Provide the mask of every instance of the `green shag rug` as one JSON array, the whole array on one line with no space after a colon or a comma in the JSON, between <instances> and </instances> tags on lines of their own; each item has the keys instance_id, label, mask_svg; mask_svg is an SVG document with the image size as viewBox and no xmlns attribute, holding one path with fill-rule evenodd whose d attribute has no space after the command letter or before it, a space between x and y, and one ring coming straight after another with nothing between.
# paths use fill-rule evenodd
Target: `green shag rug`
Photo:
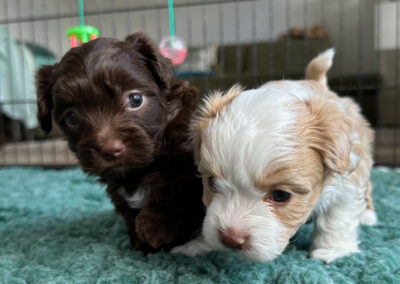
<instances>
[{"instance_id":1,"label":"green shag rug","mask_svg":"<svg viewBox=\"0 0 400 284\"><path fill-rule=\"evenodd\" d=\"M77 169L59 170L47 170L27 168L0 168L0 282L9 284L18 283L217 283L400 283L400 172L386 169L375 169L372 174L375 202L379 221L377 225L372 227L362 226L360 230L361 246L362 253L346 256L328 265L324 264L320 261L309 258L307 250L311 240L312 224L306 224L281 256L272 262L261 264L240 259L233 255L214 252L204 256L190 258L180 255L172 255L164 252L146 256L131 249L124 224L120 217L113 212L113 208L105 193L104 188Z\"/></svg>"}]
</instances>

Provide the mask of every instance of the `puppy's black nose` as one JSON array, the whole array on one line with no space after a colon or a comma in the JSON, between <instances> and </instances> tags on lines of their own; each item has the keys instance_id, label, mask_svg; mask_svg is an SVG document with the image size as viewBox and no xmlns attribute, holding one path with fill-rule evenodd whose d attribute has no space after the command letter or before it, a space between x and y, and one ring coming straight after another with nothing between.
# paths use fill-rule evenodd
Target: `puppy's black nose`
<instances>
[{"instance_id":1,"label":"puppy's black nose","mask_svg":"<svg viewBox=\"0 0 400 284\"><path fill-rule=\"evenodd\" d=\"M219 232L219 237L222 243L226 246L230 248L239 250L243 248L246 244L247 241L249 237L247 234L237 231L231 228L227 228L227 229L223 231L221 229Z\"/></svg>"},{"instance_id":2,"label":"puppy's black nose","mask_svg":"<svg viewBox=\"0 0 400 284\"><path fill-rule=\"evenodd\" d=\"M117 157L115 158L122 156L125 150L125 146L122 141L121 141L117 139L113 139L115 140L110 140L105 143L102 148L101 151L104 154L108 156Z\"/></svg>"}]
</instances>

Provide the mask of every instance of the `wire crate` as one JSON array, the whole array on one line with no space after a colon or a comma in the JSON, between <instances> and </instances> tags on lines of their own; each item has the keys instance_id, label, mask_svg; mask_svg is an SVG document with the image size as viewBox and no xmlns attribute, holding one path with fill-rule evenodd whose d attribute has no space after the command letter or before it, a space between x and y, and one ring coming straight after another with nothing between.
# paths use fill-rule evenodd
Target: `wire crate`
<instances>
[{"instance_id":1,"label":"wire crate","mask_svg":"<svg viewBox=\"0 0 400 284\"><path fill-rule=\"evenodd\" d=\"M340 95L353 97L361 106L364 114L376 131L375 156L376 164L395 167L400 164L400 1L358 0L201 0L174 0L176 33L188 44L188 56L185 62L174 70L175 76L189 81L205 94L214 89L226 89L238 82L250 89L269 80L298 79L304 77L304 69L308 61L321 51L332 46L337 50L334 65L329 74L329 86ZM34 72L41 64L52 64L58 61L69 48L68 38L64 35L67 28L75 25L78 21L77 1L31 0L0 0L0 166L13 165L38 166L72 166L77 163L63 139L60 131L56 129L47 136L39 129L36 117L36 96L34 88ZM157 43L168 34L168 13L166 0L117 1L97 0L85 0L85 22L98 28L100 36L122 38L138 30L144 31Z\"/></svg>"}]
</instances>

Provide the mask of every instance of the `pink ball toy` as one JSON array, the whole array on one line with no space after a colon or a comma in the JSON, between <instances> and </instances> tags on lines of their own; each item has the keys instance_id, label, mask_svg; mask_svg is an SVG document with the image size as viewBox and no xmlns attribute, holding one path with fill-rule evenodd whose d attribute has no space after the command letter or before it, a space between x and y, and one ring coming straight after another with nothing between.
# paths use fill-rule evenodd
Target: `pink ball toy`
<instances>
[{"instance_id":1,"label":"pink ball toy","mask_svg":"<svg viewBox=\"0 0 400 284\"><path fill-rule=\"evenodd\" d=\"M182 63L185 59L187 55L187 49L186 45L183 40L178 37L174 36L170 36L165 38L160 42L159 48L162 55L167 58L170 59L173 65L178 65Z\"/></svg>"}]
</instances>

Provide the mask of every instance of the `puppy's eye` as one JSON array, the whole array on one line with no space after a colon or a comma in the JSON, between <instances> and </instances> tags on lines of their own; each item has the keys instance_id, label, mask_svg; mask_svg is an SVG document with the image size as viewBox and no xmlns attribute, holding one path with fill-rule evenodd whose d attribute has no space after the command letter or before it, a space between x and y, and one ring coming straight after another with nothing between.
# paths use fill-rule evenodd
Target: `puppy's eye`
<instances>
[{"instance_id":1,"label":"puppy's eye","mask_svg":"<svg viewBox=\"0 0 400 284\"><path fill-rule=\"evenodd\" d=\"M74 111L70 111L66 114L65 118L65 122L70 126L76 126L78 123L78 121L76 113Z\"/></svg>"},{"instance_id":2,"label":"puppy's eye","mask_svg":"<svg viewBox=\"0 0 400 284\"><path fill-rule=\"evenodd\" d=\"M272 193L272 199L277 202L283 202L287 201L290 197L292 195L288 192L281 190L274 190Z\"/></svg>"},{"instance_id":3,"label":"puppy's eye","mask_svg":"<svg viewBox=\"0 0 400 284\"><path fill-rule=\"evenodd\" d=\"M143 102L143 96L137 93L133 93L128 96L128 102L130 107L133 108L137 108L141 106Z\"/></svg>"},{"instance_id":4,"label":"puppy's eye","mask_svg":"<svg viewBox=\"0 0 400 284\"><path fill-rule=\"evenodd\" d=\"M208 181L209 187L215 189L216 185L216 178L211 176L209 178L208 176Z\"/></svg>"}]
</instances>

